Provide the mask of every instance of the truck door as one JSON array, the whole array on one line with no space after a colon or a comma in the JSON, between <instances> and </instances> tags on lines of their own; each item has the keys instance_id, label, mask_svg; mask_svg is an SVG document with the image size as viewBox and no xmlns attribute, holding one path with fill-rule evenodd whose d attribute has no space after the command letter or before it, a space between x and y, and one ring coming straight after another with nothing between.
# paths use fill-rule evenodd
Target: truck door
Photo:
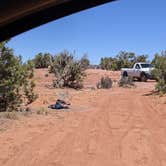
<instances>
[{"instance_id":1,"label":"truck door","mask_svg":"<svg viewBox=\"0 0 166 166\"><path fill-rule=\"evenodd\" d=\"M141 69L139 64L136 64L134 71L134 75L135 77L139 77L140 75L140 69Z\"/></svg>"}]
</instances>

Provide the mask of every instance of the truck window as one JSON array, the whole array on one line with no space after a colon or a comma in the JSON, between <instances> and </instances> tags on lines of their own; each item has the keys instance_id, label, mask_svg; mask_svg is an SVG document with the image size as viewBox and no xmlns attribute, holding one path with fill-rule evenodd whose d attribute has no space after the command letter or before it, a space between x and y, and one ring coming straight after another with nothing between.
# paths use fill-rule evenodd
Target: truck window
<instances>
[{"instance_id":1,"label":"truck window","mask_svg":"<svg viewBox=\"0 0 166 166\"><path fill-rule=\"evenodd\" d=\"M137 69L141 69L140 68L139 64L136 64L135 68Z\"/></svg>"},{"instance_id":2,"label":"truck window","mask_svg":"<svg viewBox=\"0 0 166 166\"><path fill-rule=\"evenodd\" d=\"M154 66L151 64L141 64L141 67L144 68L152 68Z\"/></svg>"}]
</instances>

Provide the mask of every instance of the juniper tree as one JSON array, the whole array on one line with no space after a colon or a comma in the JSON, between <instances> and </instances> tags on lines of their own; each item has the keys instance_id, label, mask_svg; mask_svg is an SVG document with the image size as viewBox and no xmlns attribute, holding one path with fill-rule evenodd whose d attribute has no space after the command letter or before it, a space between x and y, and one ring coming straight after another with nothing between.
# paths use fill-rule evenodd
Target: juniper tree
<instances>
[{"instance_id":1,"label":"juniper tree","mask_svg":"<svg viewBox=\"0 0 166 166\"><path fill-rule=\"evenodd\" d=\"M49 68L47 67L51 65L53 60L53 56L51 54L47 53L39 53L39 55L38 53L32 61L34 64L36 69L37 68Z\"/></svg>"},{"instance_id":2,"label":"juniper tree","mask_svg":"<svg viewBox=\"0 0 166 166\"><path fill-rule=\"evenodd\" d=\"M85 56L84 54L80 61L82 68L87 69L90 65L90 59L89 61L88 57L86 53Z\"/></svg>"},{"instance_id":3,"label":"juniper tree","mask_svg":"<svg viewBox=\"0 0 166 166\"><path fill-rule=\"evenodd\" d=\"M33 100L37 97L36 96L33 91L34 84L33 86L31 85L33 74L33 69L31 64L23 64L20 56L15 56L13 50L9 48L5 45L7 43L5 42L4 42L0 44L0 111L9 111L18 110L18 109L23 101L23 98L26 98L26 102L29 103L33 101L30 98L30 97L34 99ZM32 95L27 95L27 91Z\"/></svg>"}]
</instances>

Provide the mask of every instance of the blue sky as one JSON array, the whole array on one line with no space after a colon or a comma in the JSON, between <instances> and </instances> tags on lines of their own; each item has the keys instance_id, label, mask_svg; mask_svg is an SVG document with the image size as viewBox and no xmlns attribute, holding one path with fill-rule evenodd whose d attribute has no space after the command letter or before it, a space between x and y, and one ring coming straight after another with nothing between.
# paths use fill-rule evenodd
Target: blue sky
<instances>
[{"instance_id":1,"label":"blue sky","mask_svg":"<svg viewBox=\"0 0 166 166\"><path fill-rule=\"evenodd\" d=\"M12 47L17 55L22 55L24 61L33 58L38 52L47 52L54 54L61 52L65 49L69 51L74 52L77 58L81 57L86 52L92 64L98 64L101 57L117 55L119 51L131 51L140 54L148 54L150 59L152 59L155 53L166 49L165 41L166 41L166 0L119 0L116 2L107 4L80 12L63 18L44 25L24 33L15 37L9 42L9 46Z\"/></svg>"}]
</instances>

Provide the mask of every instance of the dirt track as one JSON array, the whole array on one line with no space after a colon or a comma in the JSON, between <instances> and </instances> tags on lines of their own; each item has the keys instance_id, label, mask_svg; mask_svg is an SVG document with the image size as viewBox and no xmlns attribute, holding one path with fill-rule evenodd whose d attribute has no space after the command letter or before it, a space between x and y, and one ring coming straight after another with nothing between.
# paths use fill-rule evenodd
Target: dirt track
<instances>
[{"instance_id":1,"label":"dirt track","mask_svg":"<svg viewBox=\"0 0 166 166\"><path fill-rule=\"evenodd\" d=\"M159 106L160 104L153 98L147 95L151 91L154 84L152 83L140 83L139 87L131 89L114 88L108 91L102 90L97 90L93 92L93 95L86 95L86 99L78 104L89 103L88 108L82 111L77 110L65 112L56 112L55 114L46 116L37 116L24 119L18 122L10 129L0 135L0 166L166 166L166 109L165 105Z\"/></svg>"}]
</instances>

